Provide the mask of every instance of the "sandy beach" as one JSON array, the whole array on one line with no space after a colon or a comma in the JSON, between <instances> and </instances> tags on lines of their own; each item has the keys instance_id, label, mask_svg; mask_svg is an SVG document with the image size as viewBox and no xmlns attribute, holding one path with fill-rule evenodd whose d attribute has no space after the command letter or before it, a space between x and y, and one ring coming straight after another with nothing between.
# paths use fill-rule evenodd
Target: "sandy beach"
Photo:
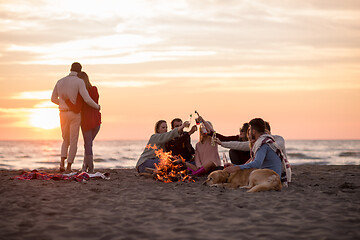
<instances>
[{"instance_id":1,"label":"sandy beach","mask_svg":"<svg viewBox=\"0 0 360 240\"><path fill-rule=\"evenodd\" d=\"M321 165L300 165L293 167L293 182L290 187L278 192L247 193L242 190L229 190L201 185L205 178L198 178L195 183L164 183L137 176L134 169L100 170L110 173L110 180L92 179L86 182L43 180L11 180L15 175L20 175L21 171L0 170L0 209L1 214L0 225L0 239L172 239L321 239L360 239L360 166L356 165L337 166Z\"/></svg>"}]
</instances>

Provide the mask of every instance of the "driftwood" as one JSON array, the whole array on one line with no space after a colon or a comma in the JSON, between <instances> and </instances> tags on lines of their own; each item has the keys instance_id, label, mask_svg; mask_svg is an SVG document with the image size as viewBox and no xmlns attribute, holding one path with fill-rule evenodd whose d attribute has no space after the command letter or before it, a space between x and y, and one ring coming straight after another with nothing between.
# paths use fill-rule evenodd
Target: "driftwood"
<instances>
[{"instance_id":1,"label":"driftwood","mask_svg":"<svg viewBox=\"0 0 360 240\"><path fill-rule=\"evenodd\" d=\"M145 172L137 174L140 176L144 176L143 177L156 179L156 169L150 168L145 168Z\"/></svg>"}]
</instances>

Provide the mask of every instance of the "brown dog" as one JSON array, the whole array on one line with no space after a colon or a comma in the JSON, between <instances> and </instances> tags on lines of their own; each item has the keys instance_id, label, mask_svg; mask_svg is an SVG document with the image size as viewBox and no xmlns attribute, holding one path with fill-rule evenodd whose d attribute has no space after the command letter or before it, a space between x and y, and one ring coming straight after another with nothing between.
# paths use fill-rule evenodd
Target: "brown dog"
<instances>
[{"instance_id":1,"label":"brown dog","mask_svg":"<svg viewBox=\"0 0 360 240\"><path fill-rule=\"evenodd\" d=\"M274 190L280 191L282 189L282 185L278 174L272 170L268 169L242 169L230 174L225 170L218 170L213 172L209 174L207 179L203 184L210 186L221 186L227 188L243 188L250 189L246 192L256 192Z\"/></svg>"}]
</instances>

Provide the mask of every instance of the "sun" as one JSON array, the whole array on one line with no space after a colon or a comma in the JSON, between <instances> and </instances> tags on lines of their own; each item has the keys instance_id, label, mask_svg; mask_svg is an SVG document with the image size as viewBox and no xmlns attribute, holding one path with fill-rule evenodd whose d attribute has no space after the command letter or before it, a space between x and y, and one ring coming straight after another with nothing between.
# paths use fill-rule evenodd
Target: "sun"
<instances>
[{"instance_id":1,"label":"sun","mask_svg":"<svg viewBox=\"0 0 360 240\"><path fill-rule=\"evenodd\" d=\"M32 109L30 114L29 115L29 123L32 127L44 129L48 130L52 129L57 128L60 126L59 113L58 109L54 108L34 108L36 109Z\"/></svg>"}]
</instances>

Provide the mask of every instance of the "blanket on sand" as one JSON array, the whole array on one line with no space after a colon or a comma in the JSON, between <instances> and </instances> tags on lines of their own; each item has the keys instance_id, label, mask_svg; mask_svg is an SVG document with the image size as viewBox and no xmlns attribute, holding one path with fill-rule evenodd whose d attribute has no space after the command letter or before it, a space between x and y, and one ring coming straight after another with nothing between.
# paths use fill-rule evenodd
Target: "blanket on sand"
<instances>
[{"instance_id":1,"label":"blanket on sand","mask_svg":"<svg viewBox=\"0 0 360 240\"><path fill-rule=\"evenodd\" d=\"M74 180L78 182L87 181L91 179L89 178L95 178L106 179L106 180L110 179L109 175L111 174L107 173L103 174L99 172L98 172L94 174L91 174L84 172L79 173L75 172L67 174L50 173L40 172L36 169L31 171L24 171L21 175L13 177L10 179L17 180L31 180L35 179L42 180Z\"/></svg>"}]
</instances>

